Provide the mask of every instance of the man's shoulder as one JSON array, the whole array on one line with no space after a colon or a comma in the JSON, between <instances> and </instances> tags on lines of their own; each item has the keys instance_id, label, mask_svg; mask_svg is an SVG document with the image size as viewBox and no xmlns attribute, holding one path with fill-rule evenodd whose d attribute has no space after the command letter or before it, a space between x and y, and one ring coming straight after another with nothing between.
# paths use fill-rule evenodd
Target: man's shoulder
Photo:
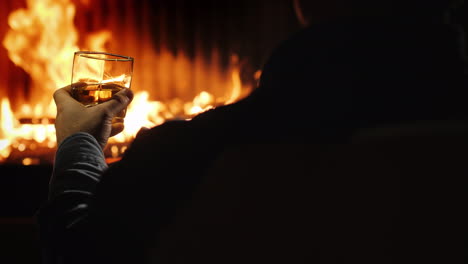
<instances>
[{"instance_id":1,"label":"man's shoulder","mask_svg":"<svg viewBox=\"0 0 468 264\"><path fill-rule=\"evenodd\" d=\"M246 117L247 111L253 109L245 104L247 100L243 100L233 104L221 106L199 114L191 119L183 120L170 120L163 123L148 130L140 132L135 139L134 143L145 144L189 144L194 143L193 140L212 134L219 133L228 128L225 126L234 126L237 120L241 120Z\"/></svg>"},{"instance_id":2,"label":"man's shoulder","mask_svg":"<svg viewBox=\"0 0 468 264\"><path fill-rule=\"evenodd\" d=\"M187 134L187 130L189 130L190 125L190 121L184 120L170 120L147 130L141 130L133 141L132 146L133 148L137 145L147 145L145 146L156 144L166 144L175 141L172 139L177 139L180 141L183 135Z\"/></svg>"}]
</instances>

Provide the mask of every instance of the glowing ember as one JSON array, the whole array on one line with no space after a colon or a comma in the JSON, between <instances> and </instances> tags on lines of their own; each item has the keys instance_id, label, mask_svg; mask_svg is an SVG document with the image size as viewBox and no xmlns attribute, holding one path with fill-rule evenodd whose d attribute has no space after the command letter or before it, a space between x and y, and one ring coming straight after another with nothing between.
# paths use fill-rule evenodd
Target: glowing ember
<instances>
[{"instance_id":1,"label":"glowing ember","mask_svg":"<svg viewBox=\"0 0 468 264\"><path fill-rule=\"evenodd\" d=\"M5 37L3 43L12 62L23 69L30 75L33 82L30 96L32 104L25 104L19 107L18 111L13 111L7 97L0 100L0 164L12 159L24 165L35 165L46 160L50 161L56 146L55 131L53 124L56 113L55 105L51 97L55 90L70 83L73 54L78 50L108 51L104 48L112 38L112 33L104 29L85 36L84 47L78 47L78 31L74 24L75 7L71 0L27 0L27 8L17 10L11 13L8 19L10 28ZM207 62L200 57L190 60L181 53L174 55L163 48L156 57L161 64L173 65L174 69L160 68L156 69L161 76L160 85L166 85L173 82L177 90L191 85L189 76L193 76L198 88L203 81L230 93L219 96L199 89L194 99L184 101L180 98L163 102L150 100L151 95L148 91L136 92L133 102L128 108L125 120L125 130L120 134L112 138L106 154L109 158L118 158L127 149L127 145L135 136L142 126L150 128L163 123L169 119L189 119L198 114L223 104L230 104L247 95L252 87L242 84L237 56L233 56L231 64L227 70L212 62ZM138 76L138 70L145 71L149 69L135 69L134 76ZM168 80L169 76L173 76L174 80ZM82 4L91 2L82 0ZM152 50L147 54L155 54Z\"/></svg>"}]
</instances>

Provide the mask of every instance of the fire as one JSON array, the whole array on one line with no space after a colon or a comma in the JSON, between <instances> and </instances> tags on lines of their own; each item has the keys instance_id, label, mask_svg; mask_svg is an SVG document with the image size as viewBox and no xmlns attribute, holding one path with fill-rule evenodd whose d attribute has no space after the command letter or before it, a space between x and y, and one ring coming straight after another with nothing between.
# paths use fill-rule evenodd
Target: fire
<instances>
[{"instance_id":1,"label":"fire","mask_svg":"<svg viewBox=\"0 0 468 264\"><path fill-rule=\"evenodd\" d=\"M26 71L30 76L32 81L31 104L22 104L17 112L13 110L7 98L2 98L0 105L0 163L7 161L17 152L23 165L40 164L42 155L53 156L53 150L56 146L55 131L53 123L56 113L55 105L51 97L55 90L69 84L74 52L80 50L106 51L106 43L112 40L113 33L105 29L85 36L84 47L78 47L79 34L74 22L76 8L71 0L27 0L27 8L13 11L8 18L9 30L2 42L12 62ZM124 131L109 141L109 156L117 158L126 150L126 146L136 135L142 127L152 128L170 119L189 119L198 114L220 105L233 103L248 94L252 87L241 82L240 74L239 59L234 55L228 69L223 70L212 62L207 62L200 58L190 60L181 53L174 55L163 49L158 56L160 62L168 61L167 65L174 65L174 69L157 69L167 74L162 74L161 84L171 83L167 76L171 76L169 70L173 71L177 89L191 85L186 76L196 75L196 83L206 82L231 92L226 96L217 96L207 91L199 91L192 100L184 101L179 98L167 101L152 101L150 91L138 91L127 111ZM138 76L138 69L133 73Z\"/></svg>"},{"instance_id":2,"label":"fire","mask_svg":"<svg viewBox=\"0 0 468 264\"><path fill-rule=\"evenodd\" d=\"M13 114L12 114L8 100L4 98L1 102L0 109L0 115L1 113L0 119L2 127L1 128L0 133L1 131L0 136L6 139L0 139L0 161L4 160L5 159L10 155L11 151L10 144L11 146L11 140L10 140L13 129L14 124L13 121Z\"/></svg>"},{"instance_id":3,"label":"fire","mask_svg":"<svg viewBox=\"0 0 468 264\"><path fill-rule=\"evenodd\" d=\"M70 71L73 57L73 53L79 49L77 45L78 35L76 28L74 27L73 20L75 13L75 6L68 0L27 0L27 8L17 10L10 14L8 21L10 28L5 38L3 43L11 60L30 74L33 81L33 93L32 97L40 102L44 99L42 94L63 86L68 84L70 80Z\"/></svg>"}]
</instances>

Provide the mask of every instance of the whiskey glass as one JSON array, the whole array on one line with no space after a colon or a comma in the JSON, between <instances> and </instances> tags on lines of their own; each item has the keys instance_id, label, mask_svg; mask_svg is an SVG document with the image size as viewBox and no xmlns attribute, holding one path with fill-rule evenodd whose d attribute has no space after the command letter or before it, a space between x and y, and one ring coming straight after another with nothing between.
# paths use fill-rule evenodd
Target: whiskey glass
<instances>
[{"instance_id":1,"label":"whiskey glass","mask_svg":"<svg viewBox=\"0 0 468 264\"><path fill-rule=\"evenodd\" d=\"M91 107L109 100L118 92L124 88L130 88L133 72L134 58L105 52L89 51L76 51L74 55L71 86L72 86L72 96L86 107ZM115 116L115 121L119 120L123 121L126 113L126 109Z\"/></svg>"}]
</instances>

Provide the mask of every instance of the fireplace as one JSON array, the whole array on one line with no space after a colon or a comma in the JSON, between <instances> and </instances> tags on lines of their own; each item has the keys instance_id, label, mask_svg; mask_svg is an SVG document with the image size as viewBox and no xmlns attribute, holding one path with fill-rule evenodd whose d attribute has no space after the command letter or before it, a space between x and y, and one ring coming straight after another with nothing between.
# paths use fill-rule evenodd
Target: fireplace
<instances>
[{"instance_id":1,"label":"fireplace","mask_svg":"<svg viewBox=\"0 0 468 264\"><path fill-rule=\"evenodd\" d=\"M136 96L125 120L128 130L112 140L105 151L109 163L118 160L141 126L152 127L170 119L190 119L195 115L213 107L234 102L248 95L255 87L262 65L272 49L298 27L289 1L250 0L5 0L0 2L0 232L0 244L5 249L0 256L0 262L40 263L40 244L37 240L37 226L32 218L47 196L49 179L56 147L54 126L55 108L52 98L54 90L71 82L71 60L74 50L101 50L135 57L133 86Z\"/></svg>"},{"instance_id":2,"label":"fireplace","mask_svg":"<svg viewBox=\"0 0 468 264\"><path fill-rule=\"evenodd\" d=\"M136 96L127 113L125 131L110 140L105 152L109 162L119 159L142 126L153 127L171 119L188 119L208 109L237 101L248 95L255 87L260 74L259 70L271 49L297 27L289 1L243 0L214 1L164 0L9 0L0 2L0 40L0 73L2 81L0 87L0 164L13 164L28 165L51 164L56 147L54 126L55 108L52 98L53 91L70 83L73 52L79 50L98 50L135 57L134 74L132 86Z\"/></svg>"}]
</instances>

